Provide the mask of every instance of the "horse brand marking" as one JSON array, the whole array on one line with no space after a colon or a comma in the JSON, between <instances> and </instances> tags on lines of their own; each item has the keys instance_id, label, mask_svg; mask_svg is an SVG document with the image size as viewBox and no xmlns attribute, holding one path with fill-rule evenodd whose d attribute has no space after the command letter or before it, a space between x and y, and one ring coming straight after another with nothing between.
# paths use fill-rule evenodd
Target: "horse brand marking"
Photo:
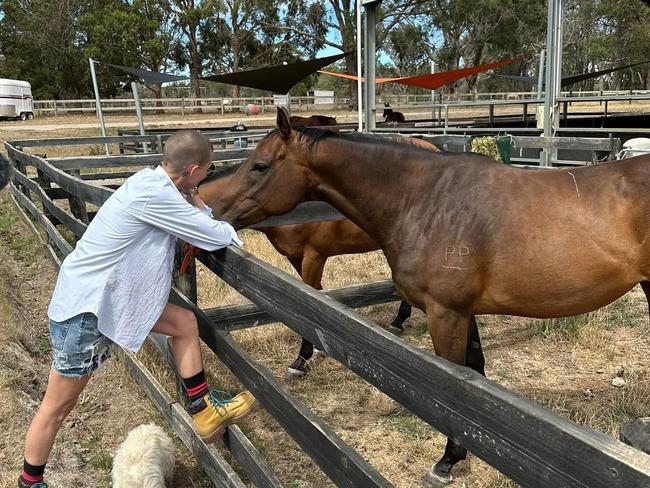
<instances>
[{"instance_id":1,"label":"horse brand marking","mask_svg":"<svg viewBox=\"0 0 650 488\"><path fill-rule=\"evenodd\" d=\"M454 261L457 255L458 261L462 262L463 256L469 255L470 251L469 247L461 245L450 245L446 247L445 257L445 261L448 263L451 256Z\"/></svg>"},{"instance_id":2,"label":"horse brand marking","mask_svg":"<svg viewBox=\"0 0 650 488\"><path fill-rule=\"evenodd\" d=\"M443 265L442 268L449 269L465 270L466 268L461 266L463 263L463 257L470 255L470 248L466 246L459 244L455 244L446 246L445 255L445 262L448 265Z\"/></svg>"}]
</instances>

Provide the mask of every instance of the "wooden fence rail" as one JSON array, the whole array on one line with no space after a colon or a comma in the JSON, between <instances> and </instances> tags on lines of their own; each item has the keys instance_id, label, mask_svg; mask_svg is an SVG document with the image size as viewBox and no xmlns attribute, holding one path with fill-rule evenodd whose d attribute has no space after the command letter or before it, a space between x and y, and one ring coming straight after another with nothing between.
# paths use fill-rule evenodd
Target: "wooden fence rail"
<instances>
[{"instance_id":1,"label":"wooden fence rail","mask_svg":"<svg viewBox=\"0 0 650 488\"><path fill-rule=\"evenodd\" d=\"M282 322L444 434L456 439L472 452L524 487L540 488L553 487L625 488L650 486L650 456L601 433L578 425L507 390L470 369L458 366L405 343L333 298L356 305L397 299L391 283L385 282L325 292L319 292L240 249L228 248L212 253L201 253L199 260L253 303L247 305L224 307L203 311L174 288L170 300L193 311L198 319L201 338L218 356L334 483L340 486L391 486L389 482L307 408L279 385L271 373L248 356L228 334L229 330L276 321ZM26 173L25 166L34 166L64 191L84 201L100 205L111 193L110 189L94 186L36 156L28 155L7 144L8 153L19 169L12 191L17 204L31 214L45 229L50 240L64 256L73 249L43 212L47 211L63 225L72 224L76 236L86 225L78 218L66 217L53 208L53 200ZM240 452L236 456L257 486L276 486L270 467L234 432L228 444ZM165 411L179 411L171 419L173 427L191 440L189 444L199 452L193 432L182 426L182 407L164 397L129 354L123 357L150 392L155 403ZM152 338L165 359L172 360L168 344L159 338ZM218 477L230 479L227 468L216 466ZM29 196L40 199L45 211L39 210ZM308 218L319 218L320 209ZM43 243L58 260L50 245ZM288 215L275 222L287 222Z\"/></svg>"}]
</instances>

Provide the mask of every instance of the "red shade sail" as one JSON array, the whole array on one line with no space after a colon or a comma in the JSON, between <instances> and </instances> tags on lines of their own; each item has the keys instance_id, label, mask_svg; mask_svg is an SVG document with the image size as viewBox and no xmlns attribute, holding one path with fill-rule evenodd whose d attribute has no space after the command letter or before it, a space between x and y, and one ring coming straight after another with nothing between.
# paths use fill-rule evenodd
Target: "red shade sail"
<instances>
[{"instance_id":1,"label":"red shade sail","mask_svg":"<svg viewBox=\"0 0 650 488\"><path fill-rule=\"evenodd\" d=\"M513 63L522 59L521 57L511 59L477 66L419 76L396 78L378 78L374 81L378 84L390 82L420 87L426 89L433 90L442 86L466 77L485 71ZM357 76L353 75L323 71L318 72L347 79L358 80ZM361 79L365 82L364 78Z\"/></svg>"}]
</instances>

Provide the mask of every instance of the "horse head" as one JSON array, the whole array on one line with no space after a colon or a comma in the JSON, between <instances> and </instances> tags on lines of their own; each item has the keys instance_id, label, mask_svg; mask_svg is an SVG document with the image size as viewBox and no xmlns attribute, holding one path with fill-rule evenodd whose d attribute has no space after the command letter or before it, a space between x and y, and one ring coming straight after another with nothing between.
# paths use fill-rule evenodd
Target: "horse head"
<instances>
[{"instance_id":1,"label":"horse head","mask_svg":"<svg viewBox=\"0 0 650 488\"><path fill-rule=\"evenodd\" d=\"M227 194L214 203L215 215L231 223L236 228L242 228L265 219L271 215L280 215L288 212L305 200L311 185L308 163L309 149L301 140L299 132L292 130L287 113L283 108L278 108L277 117L277 129L268 134L256 147L254 153L248 158L231 178Z\"/></svg>"}]
</instances>

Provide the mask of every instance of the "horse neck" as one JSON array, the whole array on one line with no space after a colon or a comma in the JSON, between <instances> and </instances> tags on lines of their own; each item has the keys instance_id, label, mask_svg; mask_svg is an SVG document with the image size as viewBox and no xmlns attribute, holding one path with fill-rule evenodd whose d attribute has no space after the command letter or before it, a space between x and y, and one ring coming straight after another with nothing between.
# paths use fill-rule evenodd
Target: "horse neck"
<instances>
[{"instance_id":1,"label":"horse neck","mask_svg":"<svg viewBox=\"0 0 650 488\"><path fill-rule=\"evenodd\" d=\"M385 251L393 240L393 236L402 228L404 223L400 218L403 209L412 204L411 195L423 181L408 177L421 167L422 159L414 151L411 158L403 158L407 147L399 148L385 144L373 144L369 141L354 142L336 138L320 140L310 159L310 166L318 182L310 198L326 201L334 206L375 239Z\"/></svg>"}]
</instances>

